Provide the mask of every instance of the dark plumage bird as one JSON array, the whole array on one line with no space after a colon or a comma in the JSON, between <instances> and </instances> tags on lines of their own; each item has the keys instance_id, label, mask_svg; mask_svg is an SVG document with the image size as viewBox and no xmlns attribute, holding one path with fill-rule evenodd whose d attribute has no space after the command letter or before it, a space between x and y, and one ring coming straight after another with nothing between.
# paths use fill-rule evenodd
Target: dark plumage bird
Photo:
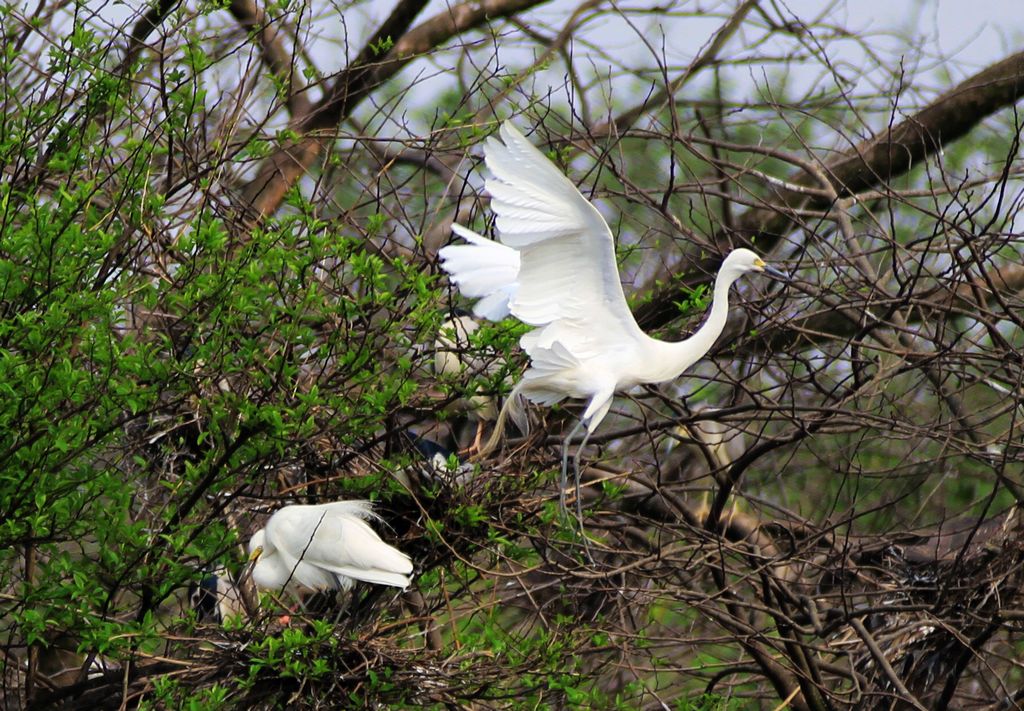
<instances>
[{"instance_id":1,"label":"dark plumage bird","mask_svg":"<svg viewBox=\"0 0 1024 711\"><path fill-rule=\"evenodd\" d=\"M191 583L188 593L190 607L195 611L198 622L214 624L223 624L224 620L231 616L243 614L244 607L239 590L229 572L222 566L204 575L198 583Z\"/></svg>"},{"instance_id":2,"label":"dark plumage bird","mask_svg":"<svg viewBox=\"0 0 1024 711\"><path fill-rule=\"evenodd\" d=\"M470 482L474 471L474 467L471 463L463 461L456 453L433 440L417 435L411 431L406 431L406 436L422 459L422 465L417 469L432 481L437 481L450 486L463 486ZM458 463L454 470L448 467L453 455Z\"/></svg>"}]
</instances>

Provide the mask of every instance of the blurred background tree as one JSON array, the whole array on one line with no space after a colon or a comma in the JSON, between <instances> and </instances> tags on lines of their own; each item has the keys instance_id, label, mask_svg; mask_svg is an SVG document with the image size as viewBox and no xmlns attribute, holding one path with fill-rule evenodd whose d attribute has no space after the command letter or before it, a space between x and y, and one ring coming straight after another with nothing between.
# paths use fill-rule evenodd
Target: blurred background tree
<instances>
[{"instance_id":1,"label":"blurred background tree","mask_svg":"<svg viewBox=\"0 0 1024 711\"><path fill-rule=\"evenodd\" d=\"M867 31L839 1L804 17L773 1L676 2L655 7L497 0L456 3L160 3L143 8L100 2L3 6L0 102L0 639L3 701L8 708L546 707L719 709L1018 708L1024 703L1021 504L1024 443L1020 120L1015 105L1024 89L1024 54L976 67L942 55L913 21L901 35ZM471 442L477 423L460 400L504 389L524 365L513 322L479 329L465 346L481 366L453 376L433 371L437 331L461 303L436 266L453 220L489 230L479 142L509 118L597 202L616 235L626 292L643 327L671 340L698 326L720 258L733 246L751 246L794 276L788 284L743 283L726 333L707 359L673 385L621 396L587 452L583 497L594 562L556 515L558 444L577 407L535 412L530 436L512 437L500 456L460 468L453 453ZM412 556L417 574L408 592L362 585L343 601L256 600L245 580L245 541L280 504L371 498L387 522L381 537ZM216 570L221 581L241 578L240 605L218 625L193 608L196 587Z\"/></svg>"}]
</instances>

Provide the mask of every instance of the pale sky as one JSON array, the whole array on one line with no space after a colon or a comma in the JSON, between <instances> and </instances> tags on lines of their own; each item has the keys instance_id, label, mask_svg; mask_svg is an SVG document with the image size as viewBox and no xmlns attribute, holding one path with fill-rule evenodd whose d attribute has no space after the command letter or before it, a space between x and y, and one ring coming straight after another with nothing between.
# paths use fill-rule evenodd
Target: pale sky
<instances>
[{"instance_id":1,"label":"pale sky","mask_svg":"<svg viewBox=\"0 0 1024 711\"><path fill-rule=\"evenodd\" d=\"M1021 0L846 0L840 3L823 0L775 0L761 3L774 17L776 7L810 23L827 8L826 20L861 36L871 35L870 44L884 62L900 62L905 48L898 37L909 34L920 37L921 43L911 55L925 67L949 67L954 82L1024 46L1024 17ZM723 22L722 15L738 5L740 0L700 0L670 4L673 16L631 14L632 25L610 13L585 27L573 49L577 61L588 61L587 41L615 54L620 63L630 66L651 66L651 50L644 41L665 52L667 60L685 66ZM366 42L369 24L377 25L395 6L391 0L349 3L342 0L312 0L302 15L309 34L305 39L309 53L323 76L338 71ZM139 0L94 0L97 28L128 27L147 4ZM543 24L560 29L580 0L555 0L520 15L527 23L539 19ZM830 59L862 68L866 60L854 41L831 40L826 49ZM520 51L512 42L500 44L500 61L513 67L529 63L535 43ZM722 55L728 57L747 50L745 43L757 41L753 27L742 30ZM433 0L419 17L421 21L442 11L454 0ZM652 6L651 0L615 0L615 6L624 10ZM421 60L406 68L406 77L417 71L448 72ZM757 81L763 69L752 65L746 79L734 72L730 82ZM918 80L932 75L935 88L948 86L950 79L927 71ZM777 39L781 51L794 51L793 39ZM552 72L550 77L540 77L554 84L562 84L561 72ZM821 80L820 74L812 70L804 76L809 84ZM763 56L774 46L768 43L756 50ZM30 14L35 3L25 0L24 13ZM605 69L596 58L592 69L599 73ZM438 85L451 80L448 76L438 76Z\"/></svg>"},{"instance_id":2,"label":"pale sky","mask_svg":"<svg viewBox=\"0 0 1024 711\"><path fill-rule=\"evenodd\" d=\"M868 43L886 70L878 72L878 91L888 93L892 66L903 63L915 78L914 88L928 98L986 65L1020 49L1024 42L1024 23L1021 0L850 0L831 4L822 0L777 0L764 7L778 7L811 24L830 5L825 22L840 26L859 36L870 36ZM623 66L651 66L651 45L664 52L668 61L684 67L722 24L722 13L736 6L739 1L701 0L695 3L681 3L675 17L631 15L632 24L610 14L586 26L572 50L578 64L589 60L586 40L614 54ZM375 3L344 14L329 15L321 25L323 41L312 53L323 72L331 72L345 65L337 39L347 30L350 57L363 45L368 20L377 23L391 10L391 3ZM534 17L553 28L561 28L579 0L557 0L520 15L528 24ZM871 63L857 42L832 39L824 51L841 68L844 62L858 70ZM763 85L766 68L753 64L733 71L728 79L737 85L736 95L753 95L753 84ZM537 45L530 43L525 50L507 42L499 47L500 63L518 67L528 64ZM818 82L829 80L820 64L810 62L807 69L796 68L793 76L812 90ZM748 50L747 44L757 41L756 31L744 29L721 55L730 57ZM777 45L779 53L795 51L792 38L779 38L755 49L759 56L769 54ZM416 105L436 87L450 87L450 77L441 74L415 92ZM546 75L538 75L535 86L564 84L563 73L557 65ZM446 0L433 0L420 18L430 17L447 6ZM646 0L618 1L616 6L623 9L650 6ZM619 79L618 92L638 90L630 77ZM919 45L909 51L901 38L909 34L919 38ZM591 66L595 73L615 71L596 58ZM430 73L431 65L421 61L405 70L409 78L417 67ZM875 80L869 72L857 89L862 91ZM715 13L709 17L696 16L701 9Z\"/></svg>"}]
</instances>

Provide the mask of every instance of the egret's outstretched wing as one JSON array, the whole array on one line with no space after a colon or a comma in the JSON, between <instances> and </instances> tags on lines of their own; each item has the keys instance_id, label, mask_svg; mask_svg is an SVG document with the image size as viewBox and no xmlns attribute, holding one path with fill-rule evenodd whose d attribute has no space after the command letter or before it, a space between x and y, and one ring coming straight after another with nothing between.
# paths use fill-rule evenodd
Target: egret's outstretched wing
<instances>
[{"instance_id":1,"label":"egret's outstretched wing","mask_svg":"<svg viewBox=\"0 0 1024 711\"><path fill-rule=\"evenodd\" d=\"M526 323L545 328L527 335L522 344L529 352L534 347L548 348L557 339L575 356L582 358L643 336L628 307L621 287L611 232L598 211L550 161L507 121L500 128L501 141L489 137L485 147L485 162L494 176L486 181L501 243L519 251L520 263L517 292L511 303L512 314Z\"/></svg>"},{"instance_id":2,"label":"egret's outstretched wing","mask_svg":"<svg viewBox=\"0 0 1024 711\"><path fill-rule=\"evenodd\" d=\"M452 231L466 240L467 244L449 245L438 251L444 267L465 297L479 299L473 309L475 316L496 322L509 314L509 303L515 296L518 286L520 259L518 251L482 236L460 225L452 224Z\"/></svg>"}]
</instances>

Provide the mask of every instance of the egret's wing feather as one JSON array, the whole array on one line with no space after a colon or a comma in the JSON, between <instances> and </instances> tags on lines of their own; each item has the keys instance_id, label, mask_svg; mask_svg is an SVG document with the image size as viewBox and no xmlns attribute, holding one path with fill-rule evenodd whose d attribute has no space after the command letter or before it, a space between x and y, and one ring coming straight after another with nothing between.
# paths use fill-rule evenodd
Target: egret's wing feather
<instances>
[{"instance_id":1,"label":"egret's wing feather","mask_svg":"<svg viewBox=\"0 0 1024 711\"><path fill-rule=\"evenodd\" d=\"M293 557L283 550L279 550L261 555L253 571L253 579L259 587L270 589L292 589L303 588L311 590L331 589L335 587L335 580L328 572Z\"/></svg>"},{"instance_id":2,"label":"egret's wing feather","mask_svg":"<svg viewBox=\"0 0 1024 711\"><path fill-rule=\"evenodd\" d=\"M409 583L408 575L414 570L410 557L386 543L362 520L350 518L331 518L325 520L318 532L314 544L307 553L306 561L337 574L368 582L406 587Z\"/></svg>"},{"instance_id":3,"label":"egret's wing feather","mask_svg":"<svg viewBox=\"0 0 1024 711\"><path fill-rule=\"evenodd\" d=\"M371 501L366 500L348 500L344 501L330 502L317 505L317 508L327 511L330 515L335 516L351 515L364 520L380 520L381 518L373 509Z\"/></svg>"},{"instance_id":4,"label":"egret's wing feather","mask_svg":"<svg viewBox=\"0 0 1024 711\"><path fill-rule=\"evenodd\" d=\"M577 357L606 350L610 345L639 338L643 335L628 308L619 278L611 232L598 211L550 161L509 123L504 123L500 132L502 140L488 139L485 150L486 162L494 177L486 182L502 243L519 251L520 261L517 292L511 303L512 314L529 325L540 326L566 321L568 325L558 330L557 337ZM533 359L529 338L523 344Z\"/></svg>"},{"instance_id":5,"label":"egret's wing feather","mask_svg":"<svg viewBox=\"0 0 1024 711\"><path fill-rule=\"evenodd\" d=\"M292 505L278 510L267 522L265 530L266 541L273 547L273 554L264 554L268 561L273 560L278 569L284 572L291 582L315 590L335 587L331 576L309 563L309 552L317 543L321 519L327 520L327 513L314 506Z\"/></svg>"},{"instance_id":6,"label":"egret's wing feather","mask_svg":"<svg viewBox=\"0 0 1024 711\"><path fill-rule=\"evenodd\" d=\"M456 234L466 240L468 244L450 245L438 251L444 267L465 297L480 299L474 306L474 313L479 317L494 321L500 320L509 314L509 303L517 291L520 257L516 250L488 239L457 224L453 224L452 229Z\"/></svg>"},{"instance_id":7,"label":"egret's wing feather","mask_svg":"<svg viewBox=\"0 0 1024 711\"><path fill-rule=\"evenodd\" d=\"M285 564L295 567L294 579L310 588L323 587L323 579L331 579L324 571L360 580L405 587L413 567L409 557L381 540L363 519L375 516L367 502L346 501L316 506L292 506L281 510L268 522L267 534L275 543Z\"/></svg>"}]
</instances>

